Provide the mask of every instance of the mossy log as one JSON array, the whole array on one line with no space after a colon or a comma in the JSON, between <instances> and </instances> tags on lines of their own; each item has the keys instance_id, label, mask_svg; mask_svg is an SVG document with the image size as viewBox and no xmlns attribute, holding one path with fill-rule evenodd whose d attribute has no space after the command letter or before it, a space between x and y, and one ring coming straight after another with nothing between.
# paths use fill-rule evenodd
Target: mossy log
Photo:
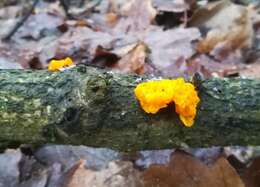
<instances>
[{"instance_id":1,"label":"mossy log","mask_svg":"<svg viewBox=\"0 0 260 187\"><path fill-rule=\"evenodd\" d=\"M59 72L16 70L0 70L0 146L4 147L13 144L41 144L45 143L78 144L99 147L107 147L124 151L171 148L186 145L193 147L222 146L231 145L260 145L260 80L238 79L221 79L215 78L196 82L201 101L198 107L198 111L195 123L191 128L184 127L175 112L173 106L163 109L158 114L148 114L143 111L134 95L133 90L138 83L148 78L132 75L125 75L112 72L108 72L85 66L79 66L70 70Z\"/></svg>"}]
</instances>

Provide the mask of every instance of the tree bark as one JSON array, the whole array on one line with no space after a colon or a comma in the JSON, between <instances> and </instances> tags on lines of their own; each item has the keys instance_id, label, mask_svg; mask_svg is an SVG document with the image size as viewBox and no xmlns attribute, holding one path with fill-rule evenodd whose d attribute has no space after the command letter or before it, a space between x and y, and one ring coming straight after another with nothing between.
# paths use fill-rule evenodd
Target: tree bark
<instances>
[{"instance_id":1,"label":"tree bark","mask_svg":"<svg viewBox=\"0 0 260 187\"><path fill-rule=\"evenodd\" d=\"M79 66L70 70L60 72L17 70L0 70L0 146L5 147L11 144L41 144L46 143L79 144L98 147L108 147L123 151L171 148L186 145L193 147L222 146L233 145L260 145L260 80L238 79L223 79L215 78L196 82L201 101L198 107L198 111L195 123L191 128L184 127L174 111L174 106L170 106L155 114L148 114L143 111L135 97L133 91L137 84L150 78L133 75L125 75L113 72L108 72L85 66Z\"/></svg>"}]
</instances>

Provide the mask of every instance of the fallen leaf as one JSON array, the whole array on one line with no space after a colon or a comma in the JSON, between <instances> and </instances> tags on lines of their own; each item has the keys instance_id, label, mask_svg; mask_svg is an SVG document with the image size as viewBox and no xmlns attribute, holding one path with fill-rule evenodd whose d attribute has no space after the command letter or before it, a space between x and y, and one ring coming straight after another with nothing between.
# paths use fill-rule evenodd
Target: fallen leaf
<instances>
[{"instance_id":1,"label":"fallen leaf","mask_svg":"<svg viewBox=\"0 0 260 187\"><path fill-rule=\"evenodd\" d=\"M221 147L211 147L209 148L198 148L192 149L188 148L188 152L192 154L193 156L197 158L205 164L210 165L212 165L221 155L222 157L223 152Z\"/></svg>"},{"instance_id":2,"label":"fallen leaf","mask_svg":"<svg viewBox=\"0 0 260 187\"><path fill-rule=\"evenodd\" d=\"M186 26L190 16L193 10L196 7L197 1L195 0L153 0L153 4L157 11L157 14L155 19L157 24L164 27L166 29L172 28L178 26L182 26L180 25Z\"/></svg>"},{"instance_id":3,"label":"fallen leaf","mask_svg":"<svg viewBox=\"0 0 260 187\"><path fill-rule=\"evenodd\" d=\"M203 53L207 53L211 52L214 48L219 46L219 45L223 44L221 48L218 53L225 51L226 54L232 53L234 51L242 49L249 48L252 46L253 36L254 36L253 25L251 18L252 13L252 9L239 5L234 4L228 1L222 1L212 9L207 9L212 12L207 16L203 17L204 20L197 21L197 24L193 23L192 26L202 26L206 28L210 29L205 38L199 42L197 48L198 52ZM212 54L213 56L217 56L213 53Z\"/></svg>"},{"instance_id":4,"label":"fallen leaf","mask_svg":"<svg viewBox=\"0 0 260 187\"><path fill-rule=\"evenodd\" d=\"M212 167L211 170L211 172L215 174L216 177L215 180L220 181L221 181L221 185L218 186L234 187L234 186L238 187L242 187L246 186L244 184L235 170L229 163L225 158L221 157L216 162Z\"/></svg>"},{"instance_id":5,"label":"fallen leaf","mask_svg":"<svg viewBox=\"0 0 260 187\"><path fill-rule=\"evenodd\" d=\"M183 64L180 62L188 59L195 53L195 49L193 47L192 42L200 38L200 31L196 28L189 28L187 29L183 28L179 28L167 30L163 31L161 28L155 27L146 34L144 38L144 42L148 47L152 51L149 57L156 68L160 71L163 76L169 76L174 77L179 76L183 76L183 70L181 69Z\"/></svg>"},{"instance_id":6,"label":"fallen leaf","mask_svg":"<svg viewBox=\"0 0 260 187\"><path fill-rule=\"evenodd\" d=\"M222 0L218 1L212 1L202 5L197 8L189 21L188 25L192 27L201 26L206 23L222 10L225 6L227 6L230 2L226 0Z\"/></svg>"},{"instance_id":7,"label":"fallen leaf","mask_svg":"<svg viewBox=\"0 0 260 187\"><path fill-rule=\"evenodd\" d=\"M145 61L147 57L147 47L142 43L140 43L136 45L129 53L122 57L114 67L114 68L119 70L124 73L135 73L140 74L140 75L145 73Z\"/></svg>"},{"instance_id":8,"label":"fallen leaf","mask_svg":"<svg viewBox=\"0 0 260 187\"><path fill-rule=\"evenodd\" d=\"M150 0L131 0L124 4L120 11L120 14L121 18L118 22L113 29L115 33L121 32L122 33L137 32L144 31L150 26L156 15L156 11L152 5L152 1Z\"/></svg>"},{"instance_id":9,"label":"fallen leaf","mask_svg":"<svg viewBox=\"0 0 260 187\"><path fill-rule=\"evenodd\" d=\"M138 159L136 159L135 164L136 165L139 167L144 168L148 168L150 165L155 164L168 164L168 163L170 159L171 154L173 153L174 149L168 149L166 150L153 150L141 151L140 150Z\"/></svg>"},{"instance_id":10,"label":"fallen leaf","mask_svg":"<svg viewBox=\"0 0 260 187\"><path fill-rule=\"evenodd\" d=\"M74 60L75 59L86 58L86 57L90 60L92 60L96 53L97 46L101 46L108 49L112 48L112 42L114 41L115 37L108 33L103 32L93 31L92 29L85 27L75 27L77 28L72 28L62 36L58 39L58 45L56 51L55 57L60 56L72 56Z\"/></svg>"},{"instance_id":11,"label":"fallen leaf","mask_svg":"<svg viewBox=\"0 0 260 187\"><path fill-rule=\"evenodd\" d=\"M13 150L9 149L11 150L6 150L5 153L0 155L0 186L8 186L13 187L18 185L19 181L19 174L20 176L19 167L19 162L21 161L22 157L22 153L18 150Z\"/></svg>"},{"instance_id":12,"label":"fallen leaf","mask_svg":"<svg viewBox=\"0 0 260 187\"><path fill-rule=\"evenodd\" d=\"M208 166L204 164L197 159L190 155L181 151L175 151L172 156L170 162L167 166L161 165L153 165L143 172L143 176L145 184L145 186L159 186L168 187L177 186L188 187L192 186L201 187L218 187L222 186L231 187L244 187L244 185L240 178L237 174L235 170L229 165L225 158L220 158L215 162L213 166Z\"/></svg>"},{"instance_id":13,"label":"fallen leaf","mask_svg":"<svg viewBox=\"0 0 260 187\"><path fill-rule=\"evenodd\" d=\"M138 41L137 37L133 35L118 34L116 35L111 33L99 31L95 31L89 28L85 27L75 27L77 28L72 28L57 40L57 47L55 51L55 58L62 58L65 56L70 56L77 61L83 62L85 61L100 64L104 64L105 67L106 62L99 62L107 60L102 57L109 57L113 56L113 60L117 61L117 60L125 55L135 46ZM110 63L113 64L114 62Z\"/></svg>"},{"instance_id":14,"label":"fallen leaf","mask_svg":"<svg viewBox=\"0 0 260 187\"><path fill-rule=\"evenodd\" d=\"M68 11L70 15L73 15L73 17L77 17L78 18L82 17L86 17L91 13L94 11L95 7L99 5L101 1L97 0L98 1L73 1L69 3L70 5L70 6Z\"/></svg>"},{"instance_id":15,"label":"fallen leaf","mask_svg":"<svg viewBox=\"0 0 260 187\"><path fill-rule=\"evenodd\" d=\"M29 179L21 181L21 178L20 180L19 187L46 187L44 186L49 185L51 184L50 179L48 174L49 174L47 169L42 170L38 171L35 169L29 173L31 175Z\"/></svg>"},{"instance_id":16,"label":"fallen leaf","mask_svg":"<svg viewBox=\"0 0 260 187\"><path fill-rule=\"evenodd\" d=\"M239 75L242 77L247 78L260 78L260 73L259 75L260 69L260 61L258 62L257 62L247 65L246 66L243 70L239 71Z\"/></svg>"},{"instance_id":17,"label":"fallen leaf","mask_svg":"<svg viewBox=\"0 0 260 187\"><path fill-rule=\"evenodd\" d=\"M40 13L32 15L31 15L25 23L17 32L15 35L15 37L22 38L30 38L36 40L38 40L43 37L47 35L49 36L55 34L59 34L59 30L58 27L64 23L63 17L59 17L59 16L47 13Z\"/></svg>"},{"instance_id":18,"label":"fallen leaf","mask_svg":"<svg viewBox=\"0 0 260 187\"><path fill-rule=\"evenodd\" d=\"M194 3L194 1L188 1L190 2L183 0L153 0L153 5L158 11L173 12L182 12L186 11L190 9L190 5Z\"/></svg>"},{"instance_id":19,"label":"fallen leaf","mask_svg":"<svg viewBox=\"0 0 260 187\"><path fill-rule=\"evenodd\" d=\"M107 168L99 171L90 170L85 168L85 160L81 160L73 166L63 177L63 179L65 179L62 184L61 187L84 187L88 186L107 187L121 187L125 186L130 187L139 187L143 186L141 181L140 178L140 174L137 170L133 168L133 165L129 162L110 162Z\"/></svg>"},{"instance_id":20,"label":"fallen leaf","mask_svg":"<svg viewBox=\"0 0 260 187\"><path fill-rule=\"evenodd\" d=\"M24 68L27 69L42 69L43 67L47 67L47 63L50 59L54 58L56 52L57 46L57 40L56 42L57 37L49 36L51 37L45 37L38 41L34 41L30 40L28 41L24 40L17 42L4 43L0 42L0 55L4 58L8 59L13 62L18 63Z\"/></svg>"},{"instance_id":21,"label":"fallen leaf","mask_svg":"<svg viewBox=\"0 0 260 187\"><path fill-rule=\"evenodd\" d=\"M189 60L187 64L188 64L186 70L185 69L186 74L191 75L192 75L197 72L204 76L204 78L216 77L226 77L231 76L235 74L237 74L245 68L245 65L241 63L241 59L220 62L213 59L205 55L199 55Z\"/></svg>"},{"instance_id":22,"label":"fallen leaf","mask_svg":"<svg viewBox=\"0 0 260 187\"><path fill-rule=\"evenodd\" d=\"M106 22L110 27L115 26L118 21L118 15L116 13L110 12L112 13L107 13L106 16Z\"/></svg>"},{"instance_id":23,"label":"fallen leaf","mask_svg":"<svg viewBox=\"0 0 260 187\"><path fill-rule=\"evenodd\" d=\"M12 6L8 6L1 8L0 9L0 19L13 19L20 15L22 12L22 7L20 6L14 5L10 5Z\"/></svg>"},{"instance_id":24,"label":"fallen leaf","mask_svg":"<svg viewBox=\"0 0 260 187\"><path fill-rule=\"evenodd\" d=\"M7 59L7 58L0 57L0 69L23 69L21 65L12 61L11 59Z\"/></svg>"},{"instance_id":25,"label":"fallen leaf","mask_svg":"<svg viewBox=\"0 0 260 187\"><path fill-rule=\"evenodd\" d=\"M59 163L61 164L63 168L67 169L71 167L80 159L81 159L85 160L86 164L86 166L90 169L100 170L101 169L107 167L108 163L111 161L120 159L120 154L112 150L104 148L93 148L85 146L69 146L55 145L51 145L47 146L47 145L41 148L35 152L35 156L40 162L46 164L44 165L50 166L54 164L55 163Z\"/></svg>"},{"instance_id":26,"label":"fallen leaf","mask_svg":"<svg viewBox=\"0 0 260 187\"><path fill-rule=\"evenodd\" d=\"M250 160L254 155L254 151L255 151L253 147L249 146L248 147L238 146L227 146L229 147L224 147L224 149L223 150L226 156L226 157L233 156L241 162L246 164L246 162L247 164Z\"/></svg>"},{"instance_id":27,"label":"fallen leaf","mask_svg":"<svg viewBox=\"0 0 260 187\"><path fill-rule=\"evenodd\" d=\"M255 158L246 170L243 176L243 179L245 183L246 187L259 187L260 185L260 157L256 157L258 158Z\"/></svg>"},{"instance_id":28,"label":"fallen leaf","mask_svg":"<svg viewBox=\"0 0 260 187\"><path fill-rule=\"evenodd\" d=\"M112 67L117 63L120 58L117 54L112 52L111 50L104 48L101 46L97 46L94 58L93 57L92 63L96 65L98 67L104 68L105 67L111 68Z\"/></svg>"}]
</instances>

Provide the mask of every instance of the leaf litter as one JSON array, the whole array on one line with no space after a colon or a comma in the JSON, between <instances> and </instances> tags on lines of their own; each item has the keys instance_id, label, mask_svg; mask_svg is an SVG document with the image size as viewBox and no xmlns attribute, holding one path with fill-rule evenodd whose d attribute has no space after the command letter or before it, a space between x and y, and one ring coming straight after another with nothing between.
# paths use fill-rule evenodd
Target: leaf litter
<instances>
[{"instance_id":1,"label":"leaf litter","mask_svg":"<svg viewBox=\"0 0 260 187\"><path fill-rule=\"evenodd\" d=\"M115 0L104 1L89 3L85 3L71 6L69 12L73 18L67 18L58 1L41 1L34 10L30 17L8 42L0 41L0 69L46 69L51 59L62 59L70 55L76 63L83 63L126 73L133 73L172 77L189 77L197 72L206 78L215 76L222 77L237 76L255 78L259 77L259 30L260 26L259 5L256 1L230 1L226 0L210 1L176 0L172 1L152 0L133 0L129 1ZM259 147L213 148L174 150L160 150L142 151L136 154L134 158L125 160L123 155L112 150L100 150L82 146L76 147L51 145L39 149L31 155L24 154L23 148L16 150L9 150L0 155L0 170L6 172L0 172L0 186L7 183L11 186L75 186L175 186L179 185L188 186L259 186ZM26 13L28 6L14 1L16 3L0 5L0 37L3 38Z\"/></svg>"}]
</instances>

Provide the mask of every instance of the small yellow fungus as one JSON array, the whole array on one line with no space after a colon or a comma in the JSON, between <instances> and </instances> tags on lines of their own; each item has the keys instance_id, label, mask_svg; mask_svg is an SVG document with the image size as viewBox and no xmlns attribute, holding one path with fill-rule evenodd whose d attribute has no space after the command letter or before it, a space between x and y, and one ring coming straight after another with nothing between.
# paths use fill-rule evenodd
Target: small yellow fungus
<instances>
[{"instance_id":1,"label":"small yellow fungus","mask_svg":"<svg viewBox=\"0 0 260 187\"><path fill-rule=\"evenodd\" d=\"M196 114L196 109L197 105L200 100L193 84L185 82L184 78L180 78L173 80L166 79L160 80L150 81L138 84L134 91L136 96L145 112L154 114L158 112L162 108L168 107L168 104L173 103L175 104L175 110L179 115L181 120L185 126L189 127L193 125Z\"/></svg>"},{"instance_id":2,"label":"small yellow fungus","mask_svg":"<svg viewBox=\"0 0 260 187\"><path fill-rule=\"evenodd\" d=\"M67 57L67 58L59 60L51 60L48 66L48 70L51 71L60 71L66 68L70 67L75 66L71 58Z\"/></svg>"}]
</instances>

